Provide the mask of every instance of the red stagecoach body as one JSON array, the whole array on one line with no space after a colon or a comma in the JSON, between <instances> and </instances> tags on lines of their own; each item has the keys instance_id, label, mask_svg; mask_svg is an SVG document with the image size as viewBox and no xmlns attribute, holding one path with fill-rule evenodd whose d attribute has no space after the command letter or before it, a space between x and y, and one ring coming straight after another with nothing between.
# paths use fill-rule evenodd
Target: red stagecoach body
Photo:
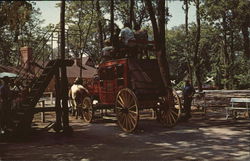
<instances>
[{"instance_id":1,"label":"red stagecoach body","mask_svg":"<svg viewBox=\"0 0 250 161\"><path fill-rule=\"evenodd\" d=\"M153 108L156 112L158 120L164 125L168 127L172 127L176 124L178 119L180 116L180 106L181 108L180 100L176 93L173 90L173 95L166 91L161 76L157 60L155 59L122 58L120 59L111 60L104 62L99 65L98 73L91 81L87 82L86 87L89 91L89 97L83 99L83 111L84 121L91 122L93 118L95 110L102 109L113 109L116 114L118 124L125 132L131 132L135 130L137 126L139 118L139 110ZM93 104L93 100L97 100L98 104Z\"/></svg>"},{"instance_id":2,"label":"red stagecoach body","mask_svg":"<svg viewBox=\"0 0 250 161\"><path fill-rule=\"evenodd\" d=\"M87 86L91 96L98 100L101 104L111 105L115 105L116 96L119 91L124 88L128 88L133 90L138 97L139 101L145 101L150 98L150 100L155 99L165 94L164 89L163 83L161 79L158 65L157 60L153 59L150 60L146 59L139 60L137 59L131 59L125 58L123 59L113 60L105 62L99 65L98 76L88 83Z\"/></svg>"}]
</instances>

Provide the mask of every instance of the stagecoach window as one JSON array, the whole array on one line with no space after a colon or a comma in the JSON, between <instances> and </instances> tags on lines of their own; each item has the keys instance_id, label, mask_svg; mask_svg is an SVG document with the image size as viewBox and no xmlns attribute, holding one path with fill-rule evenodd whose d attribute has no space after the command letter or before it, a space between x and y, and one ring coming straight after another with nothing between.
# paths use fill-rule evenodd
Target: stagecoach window
<instances>
[{"instance_id":1,"label":"stagecoach window","mask_svg":"<svg viewBox=\"0 0 250 161\"><path fill-rule=\"evenodd\" d=\"M118 64L116 67L117 78L122 78L123 77L124 69L124 65L122 64Z\"/></svg>"},{"instance_id":2,"label":"stagecoach window","mask_svg":"<svg viewBox=\"0 0 250 161\"><path fill-rule=\"evenodd\" d=\"M111 80L115 79L115 76L114 67L112 66L108 67L107 66L106 73L106 80Z\"/></svg>"},{"instance_id":3,"label":"stagecoach window","mask_svg":"<svg viewBox=\"0 0 250 161\"><path fill-rule=\"evenodd\" d=\"M105 74L106 76L105 72L107 72L103 69L99 69L100 80L104 80L105 78Z\"/></svg>"}]
</instances>

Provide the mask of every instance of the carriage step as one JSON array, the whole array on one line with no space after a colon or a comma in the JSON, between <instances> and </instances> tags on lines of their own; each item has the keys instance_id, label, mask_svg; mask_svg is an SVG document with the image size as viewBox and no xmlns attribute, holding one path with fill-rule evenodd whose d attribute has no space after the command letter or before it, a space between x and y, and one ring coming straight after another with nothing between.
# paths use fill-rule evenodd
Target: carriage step
<instances>
[{"instance_id":1,"label":"carriage step","mask_svg":"<svg viewBox=\"0 0 250 161\"><path fill-rule=\"evenodd\" d=\"M30 100L32 100L36 97L34 96L29 96L27 98Z\"/></svg>"},{"instance_id":2,"label":"carriage step","mask_svg":"<svg viewBox=\"0 0 250 161\"><path fill-rule=\"evenodd\" d=\"M23 104L20 106L24 109L27 109L31 107L31 105L29 104Z\"/></svg>"},{"instance_id":3,"label":"carriage step","mask_svg":"<svg viewBox=\"0 0 250 161\"><path fill-rule=\"evenodd\" d=\"M25 115L25 113L23 112L17 112L16 115Z\"/></svg>"},{"instance_id":4,"label":"carriage step","mask_svg":"<svg viewBox=\"0 0 250 161\"><path fill-rule=\"evenodd\" d=\"M44 108L38 107L40 108L32 108L28 110L34 113L43 112L51 112L56 111L56 108L54 107L42 107Z\"/></svg>"},{"instance_id":5,"label":"carriage step","mask_svg":"<svg viewBox=\"0 0 250 161\"><path fill-rule=\"evenodd\" d=\"M18 124L22 121L18 120L13 120L12 122L17 125Z\"/></svg>"},{"instance_id":6,"label":"carriage step","mask_svg":"<svg viewBox=\"0 0 250 161\"><path fill-rule=\"evenodd\" d=\"M98 103L92 106L96 109L113 109L114 107L114 105L110 104L104 104Z\"/></svg>"}]
</instances>

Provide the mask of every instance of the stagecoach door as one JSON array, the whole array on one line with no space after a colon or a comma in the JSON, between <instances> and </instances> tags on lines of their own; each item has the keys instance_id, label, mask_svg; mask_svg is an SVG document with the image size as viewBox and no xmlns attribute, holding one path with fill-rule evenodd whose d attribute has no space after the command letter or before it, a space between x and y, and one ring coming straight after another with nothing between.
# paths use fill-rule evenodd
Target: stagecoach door
<instances>
[{"instance_id":1,"label":"stagecoach door","mask_svg":"<svg viewBox=\"0 0 250 161\"><path fill-rule=\"evenodd\" d=\"M104 104L112 104L115 100L115 85L116 87L115 80L115 67L113 66L107 66L109 67L104 67L100 68L99 72L100 76L100 84L99 93L100 101Z\"/></svg>"}]
</instances>

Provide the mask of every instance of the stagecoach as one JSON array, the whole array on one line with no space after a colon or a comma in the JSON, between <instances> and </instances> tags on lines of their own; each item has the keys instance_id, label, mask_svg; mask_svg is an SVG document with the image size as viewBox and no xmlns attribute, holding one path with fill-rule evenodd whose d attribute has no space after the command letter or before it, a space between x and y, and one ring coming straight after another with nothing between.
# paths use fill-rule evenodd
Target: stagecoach
<instances>
[{"instance_id":1,"label":"stagecoach","mask_svg":"<svg viewBox=\"0 0 250 161\"><path fill-rule=\"evenodd\" d=\"M99 109L114 109L117 119L118 124L123 131L130 132L134 131L138 125L139 117L139 111L145 109L155 109L157 118L165 127L172 127L176 124L181 113L180 109L181 105L180 99L174 90L170 89L171 93L167 92L163 85L157 61L156 59L121 58L121 59L110 60L100 64L98 70L98 75L93 78L86 86L89 91L89 96L86 96L83 100L83 117L86 122L91 122L95 111ZM93 100L98 100L99 103L93 104Z\"/></svg>"}]
</instances>

